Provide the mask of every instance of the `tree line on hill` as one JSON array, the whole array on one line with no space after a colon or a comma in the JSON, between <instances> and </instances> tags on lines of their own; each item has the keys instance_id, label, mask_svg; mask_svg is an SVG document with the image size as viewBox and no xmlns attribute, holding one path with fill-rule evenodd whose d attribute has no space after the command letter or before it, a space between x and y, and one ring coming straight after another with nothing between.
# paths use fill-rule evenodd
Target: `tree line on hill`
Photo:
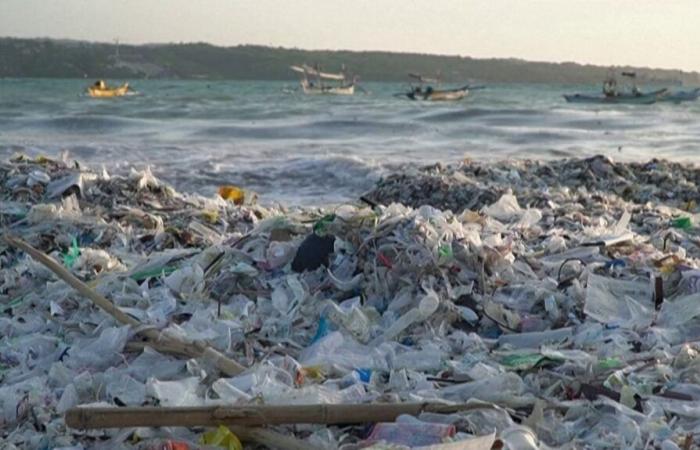
<instances>
[{"instance_id":1,"label":"tree line on hill","mask_svg":"<svg viewBox=\"0 0 700 450\"><path fill-rule=\"evenodd\" d=\"M223 47L202 43L143 45L123 45L64 40L0 38L0 77L113 78L154 78L230 80L293 80L299 76L288 69L291 64L320 64L326 71L338 71L343 64L363 81L406 81L409 71L433 77L438 71L445 82L480 81L484 82L577 83L599 83L608 73L609 67L579 64L571 62L560 63L532 62L515 59L481 59L456 56L368 51L307 50L247 45ZM615 67L616 72L635 71L640 81L646 83L700 85L700 73L675 70L626 67Z\"/></svg>"}]
</instances>

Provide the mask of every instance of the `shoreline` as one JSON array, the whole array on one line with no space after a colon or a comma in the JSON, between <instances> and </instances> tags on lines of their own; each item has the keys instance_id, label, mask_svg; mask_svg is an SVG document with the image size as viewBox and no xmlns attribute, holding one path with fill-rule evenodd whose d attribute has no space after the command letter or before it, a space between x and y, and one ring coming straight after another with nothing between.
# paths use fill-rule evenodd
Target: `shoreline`
<instances>
[{"instance_id":1,"label":"shoreline","mask_svg":"<svg viewBox=\"0 0 700 450\"><path fill-rule=\"evenodd\" d=\"M504 441L523 417L539 442L552 446L609 443L629 448L645 442L683 441L687 429L698 421L683 408L698 397L690 369L699 361L694 342L700 338L695 302L700 292L700 210L697 203L700 168L662 160L619 164L604 156L539 162L530 160L436 164L383 177L365 196L376 208L358 201L332 207L286 208L178 193L145 170L120 176L80 169L76 162L29 157L0 163L0 227L54 258L134 318L192 341L202 340L249 370L240 376L224 376L202 358L183 358L143 347L131 328L120 326L23 253L0 241L0 328L6 337L0 346L0 423L5 441L18 447L94 445L105 436L114 447L146 448L169 439L198 442L200 429L152 429L135 444L117 430L82 433L64 428L63 412L78 404L196 406L215 404L290 404L481 400L499 408L491 417L475 410L441 418L453 425L447 436L457 441L494 432ZM353 448L372 443L362 425L347 427L313 425L299 429L280 425L275 430L309 445ZM609 419L634 420L637 426L611 437ZM420 416L435 429L434 416ZM580 430L581 419L591 426Z\"/></svg>"}]
</instances>

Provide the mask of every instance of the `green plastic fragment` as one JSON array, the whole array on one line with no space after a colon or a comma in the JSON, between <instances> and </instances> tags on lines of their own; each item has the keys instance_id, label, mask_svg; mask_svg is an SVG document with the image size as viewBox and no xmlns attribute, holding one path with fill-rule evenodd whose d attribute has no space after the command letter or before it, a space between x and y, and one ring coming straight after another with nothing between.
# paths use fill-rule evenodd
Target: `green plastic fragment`
<instances>
[{"instance_id":1,"label":"green plastic fragment","mask_svg":"<svg viewBox=\"0 0 700 450\"><path fill-rule=\"evenodd\" d=\"M560 363L561 361L557 359L544 356L538 353L534 353L530 354L513 354L504 356L500 362L509 369L516 370L526 370L546 365L551 365Z\"/></svg>"},{"instance_id":2,"label":"green plastic fragment","mask_svg":"<svg viewBox=\"0 0 700 450\"><path fill-rule=\"evenodd\" d=\"M603 359L598 362L598 367L605 370L608 369L615 369L620 368L626 366L620 359L615 357L610 357L612 358L607 358Z\"/></svg>"},{"instance_id":3,"label":"green plastic fragment","mask_svg":"<svg viewBox=\"0 0 700 450\"><path fill-rule=\"evenodd\" d=\"M682 217L674 219L671 222L671 226L675 228L682 229L688 229L692 227L692 221L690 217Z\"/></svg>"},{"instance_id":4,"label":"green plastic fragment","mask_svg":"<svg viewBox=\"0 0 700 450\"><path fill-rule=\"evenodd\" d=\"M441 260L447 260L452 258L453 256L452 246L445 244L439 246L438 251L439 256Z\"/></svg>"},{"instance_id":5,"label":"green plastic fragment","mask_svg":"<svg viewBox=\"0 0 700 450\"><path fill-rule=\"evenodd\" d=\"M72 268L80 254L80 249L77 243L77 240L74 236L72 239L71 246L66 253L63 254L63 262L66 267Z\"/></svg>"},{"instance_id":6,"label":"green plastic fragment","mask_svg":"<svg viewBox=\"0 0 700 450\"><path fill-rule=\"evenodd\" d=\"M164 267L158 268L144 271L135 273L129 277L138 282L151 278L168 275L172 273L178 269L174 266L166 266Z\"/></svg>"},{"instance_id":7,"label":"green plastic fragment","mask_svg":"<svg viewBox=\"0 0 700 450\"><path fill-rule=\"evenodd\" d=\"M336 214L329 214L324 216L313 225L313 232L320 235L324 234L327 228L336 218Z\"/></svg>"},{"instance_id":8,"label":"green plastic fragment","mask_svg":"<svg viewBox=\"0 0 700 450\"><path fill-rule=\"evenodd\" d=\"M10 307L13 308L19 305L23 302L24 298L24 296L19 296L11 301L9 304Z\"/></svg>"}]
</instances>

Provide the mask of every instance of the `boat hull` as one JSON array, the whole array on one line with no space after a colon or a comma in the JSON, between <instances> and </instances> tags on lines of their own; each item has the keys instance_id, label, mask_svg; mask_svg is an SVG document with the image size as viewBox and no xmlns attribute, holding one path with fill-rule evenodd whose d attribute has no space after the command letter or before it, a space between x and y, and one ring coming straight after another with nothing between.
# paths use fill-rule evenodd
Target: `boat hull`
<instances>
[{"instance_id":1,"label":"boat hull","mask_svg":"<svg viewBox=\"0 0 700 450\"><path fill-rule=\"evenodd\" d=\"M693 101L697 100L700 96L700 88L697 88L691 91L683 91L670 93L659 98L659 101L666 102L670 102L677 103Z\"/></svg>"},{"instance_id":2,"label":"boat hull","mask_svg":"<svg viewBox=\"0 0 700 450\"><path fill-rule=\"evenodd\" d=\"M608 97L604 96L595 96L579 94L569 95L563 95L567 102L572 103L605 104L621 104L644 105L652 104L659 100L659 96L665 92L665 90L639 95L627 95L629 94Z\"/></svg>"},{"instance_id":3,"label":"boat hull","mask_svg":"<svg viewBox=\"0 0 700 450\"><path fill-rule=\"evenodd\" d=\"M126 83L120 87L114 88L100 89L93 86L88 87L88 93L91 97L98 98L109 98L123 96L128 92L129 87L128 83Z\"/></svg>"},{"instance_id":4,"label":"boat hull","mask_svg":"<svg viewBox=\"0 0 700 450\"><path fill-rule=\"evenodd\" d=\"M469 91L468 87L450 90L435 90L428 92L416 93L418 92L410 92L405 95L412 100L433 101L455 101L463 99L468 95Z\"/></svg>"},{"instance_id":5,"label":"boat hull","mask_svg":"<svg viewBox=\"0 0 700 450\"><path fill-rule=\"evenodd\" d=\"M301 84L304 94L313 95L354 95L355 86L353 84L346 86L320 86L322 87L311 86L306 83L302 82Z\"/></svg>"}]
</instances>

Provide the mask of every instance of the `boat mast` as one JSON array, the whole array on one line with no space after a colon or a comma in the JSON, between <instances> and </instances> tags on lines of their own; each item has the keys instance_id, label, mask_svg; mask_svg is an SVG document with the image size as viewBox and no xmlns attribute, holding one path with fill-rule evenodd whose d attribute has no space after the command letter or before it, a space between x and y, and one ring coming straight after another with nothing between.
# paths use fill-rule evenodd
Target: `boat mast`
<instances>
[{"instance_id":1,"label":"boat mast","mask_svg":"<svg viewBox=\"0 0 700 450\"><path fill-rule=\"evenodd\" d=\"M321 68L319 63L316 63L316 68L315 66L316 71L317 81L319 86L322 91L324 87L323 81L323 77L321 75Z\"/></svg>"}]
</instances>

